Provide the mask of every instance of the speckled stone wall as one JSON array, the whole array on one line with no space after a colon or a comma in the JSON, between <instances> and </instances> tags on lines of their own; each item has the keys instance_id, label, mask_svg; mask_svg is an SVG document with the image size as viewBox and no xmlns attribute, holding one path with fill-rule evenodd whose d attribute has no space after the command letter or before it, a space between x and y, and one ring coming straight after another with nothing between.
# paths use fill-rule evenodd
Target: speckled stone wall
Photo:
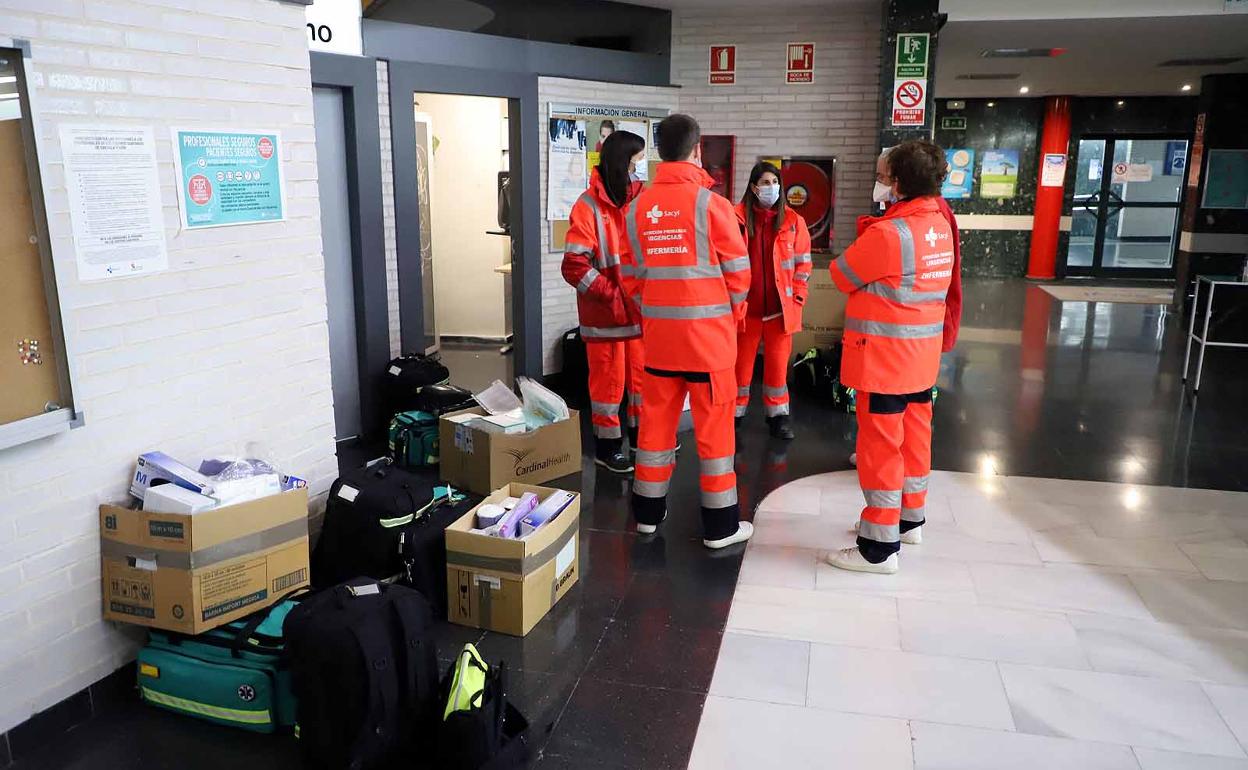
<instances>
[{"instance_id":1,"label":"speckled stone wall","mask_svg":"<svg viewBox=\"0 0 1248 770\"><path fill-rule=\"evenodd\" d=\"M1039 133L1044 111L1043 99L987 99L965 100L965 109L949 110L947 100L937 99L935 141L945 148L969 148L975 150L975 179L971 199L949 201L955 214L998 215L1031 215L1034 209L1037 178ZM1012 277L1025 275L1031 230L962 230L963 276L990 277ZM1015 197L1006 199L980 199L979 168L985 149L1015 149L1019 151L1019 175ZM941 117L960 116L966 119L967 128L963 130L941 129Z\"/></svg>"}]
</instances>

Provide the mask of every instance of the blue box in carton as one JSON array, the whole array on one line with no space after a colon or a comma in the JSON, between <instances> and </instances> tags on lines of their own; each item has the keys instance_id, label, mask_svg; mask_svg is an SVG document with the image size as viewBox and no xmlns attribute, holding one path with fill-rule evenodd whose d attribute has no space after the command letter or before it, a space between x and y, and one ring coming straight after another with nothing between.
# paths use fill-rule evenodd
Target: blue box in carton
<instances>
[{"instance_id":1,"label":"blue box in carton","mask_svg":"<svg viewBox=\"0 0 1248 770\"><path fill-rule=\"evenodd\" d=\"M130 494L142 500L147 488L162 483L171 483L200 494L208 494L213 490L210 479L162 452L148 452L139 456L130 488Z\"/></svg>"}]
</instances>

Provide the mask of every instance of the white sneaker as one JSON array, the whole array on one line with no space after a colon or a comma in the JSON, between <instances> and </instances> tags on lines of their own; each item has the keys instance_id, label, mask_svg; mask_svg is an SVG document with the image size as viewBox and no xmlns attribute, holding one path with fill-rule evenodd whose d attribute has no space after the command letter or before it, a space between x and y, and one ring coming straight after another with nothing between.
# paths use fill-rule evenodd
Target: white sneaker
<instances>
[{"instance_id":1,"label":"white sneaker","mask_svg":"<svg viewBox=\"0 0 1248 770\"><path fill-rule=\"evenodd\" d=\"M922 544L922 525L900 534L900 542L909 545L918 545ZM856 535L859 533L860 525L860 521L854 523L854 525L851 531Z\"/></svg>"},{"instance_id":2,"label":"white sneaker","mask_svg":"<svg viewBox=\"0 0 1248 770\"><path fill-rule=\"evenodd\" d=\"M657 530L658 524L646 524L638 522L636 525L636 531L640 534L645 535L654 534ZM659 524L662 524L667 518L667 511L665 510Z\"/></svg>"},{"instance_id":3,"label":"white sneaker","mask_svg":"<svg viewBox=\"0 0 1248 770\"><path fill-rule=\"evenodd\" d=\"M850 465L856 467L857 465L857 461L858 457L856 451L849 456L849 461Z\"/></svg>"},{"instance_id":4,"label":"white sneaker","mask_svg":"<svg viewBox=\"0 0 1248 770\"><path fill-rule=\"evenodd\" d=\"M742 542L748 541L752 536L754 529L752 523L745 521L740 521L738 528L734 533L724 538L716 540L703 540L704 546L714 550L718 550Z\"/></svg>"},{"instance_id":5,"label":"white sneaker","mask_svg":"<svg viewBox=\"0 0 1248 770\"><path fill-rule=\"evenodd\" d=\"M898 557L896 553L890 554L887 559L879 563L868 562L857 547L830 552L825 559L830 566L845 570L858 572L884 574L895 574L899 571Z\"/></svg>"}]
</instances>

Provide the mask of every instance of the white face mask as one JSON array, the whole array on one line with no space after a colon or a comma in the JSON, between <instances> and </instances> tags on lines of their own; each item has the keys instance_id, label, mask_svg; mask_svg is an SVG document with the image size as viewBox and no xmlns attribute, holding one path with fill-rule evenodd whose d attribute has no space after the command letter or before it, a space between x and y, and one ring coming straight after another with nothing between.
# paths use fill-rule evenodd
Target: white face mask
<instances>
[{"instance_id":1,"label":"white face mask","mask_svg":"<svg viewBox=\"0 0 1248 770\"><path fill-rule=\"evenodd\" d=\"M896 198L892 190L891 186L883 184L877 180L874 185L872 197L874 202L881 203L890 203L895 202Z\"/></svg>"},{"instance_id":2,"label":"white face mask","mask_svg":"<svg viewBox=\"0 0 1248 770\"><path fill-rule=\"evenodd\" d=\"M773 207L779 199L779 185L760 185L756 188L758 200L764 207L769 208Z\"/></svg>"}]
</instances>

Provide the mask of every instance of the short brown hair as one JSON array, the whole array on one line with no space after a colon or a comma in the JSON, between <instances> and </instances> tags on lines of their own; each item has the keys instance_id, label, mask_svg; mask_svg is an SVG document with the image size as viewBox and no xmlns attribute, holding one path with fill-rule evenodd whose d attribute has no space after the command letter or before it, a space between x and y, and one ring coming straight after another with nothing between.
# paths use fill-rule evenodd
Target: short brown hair
<instances>
[{"instance_id":1,"label":"short brown hair","mask_svg":"<svg viewBox=\"0 0 1248 770\"><path fill-rule=\"evenodd\" d=\"M685 114L675 113L664 118L658 125L657 147L661 160L668 162L688 160L700 140L700 127L695 119Z\"/></svg>"},{"instance_id":2,"label":"short brown hair","mask_svg":"<svg viewBox=\"0 0 1248 770\"><path fill-rule=\"evenodd\" d=\"M890 175L896 184L901 197L907 198L939 195L944 181L947 175L947 164L944 151L938 145L926 140L908 140L894 147L887 155L887 163Z\"/></svg>"}]
</instances>

